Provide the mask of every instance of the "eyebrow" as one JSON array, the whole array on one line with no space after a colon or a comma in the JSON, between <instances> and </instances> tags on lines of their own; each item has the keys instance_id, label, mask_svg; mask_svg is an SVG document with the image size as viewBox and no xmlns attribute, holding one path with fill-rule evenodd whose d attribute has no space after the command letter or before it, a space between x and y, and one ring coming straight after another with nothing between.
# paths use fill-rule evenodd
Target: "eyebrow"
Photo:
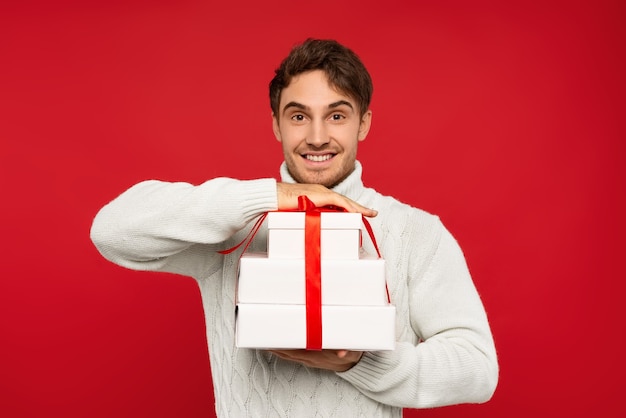
<instances>
[{"instance_id":1,"label":"eyebrow","mask_svg":"<svg viewBox=\"0 0 626 418\"><path fill-rule=\"evenodd\" d=\"M303 104L293 101L291 101L284 106L283 110L283 114L290 108L294 107L295 108L303 110L307 110L310 108L309 107ZM352 104L348 101L344 100L339 100L328 105L327 108L329 109L333 109L338 107L344 105L348 106L350 109L354 110L354 108Z\"/></svg>"}]
</instances>

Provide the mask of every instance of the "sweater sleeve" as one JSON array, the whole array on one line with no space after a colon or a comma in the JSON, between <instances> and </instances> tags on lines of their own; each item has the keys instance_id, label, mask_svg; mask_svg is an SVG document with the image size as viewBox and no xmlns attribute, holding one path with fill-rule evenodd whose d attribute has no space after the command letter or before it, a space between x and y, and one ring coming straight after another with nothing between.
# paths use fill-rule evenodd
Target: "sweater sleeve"
<instances>
[{"instance_id":1,"label":"sweater sleeve","mask_svg":"<svg viewBox=\"0 0 626 418\"><path fill-rule=\"evenodd\" d=\"M116 264L130 269L164 271L197 277L200 272L212 266L220 255L215 251L222 248L218 246L263 212L277 209L276 180L270 179L248 180L244 181L227 178L215 178L197 186L182 182L174 183L151 180L136 184L101 209L93 221L90 233L92 241L103 257Z\"/></svg>"},{"instance_id":2,"label":"sweater sleeve","mask_svg":"<svg viewBox=\"0 0 626 418\"><path fill-rule=\"evenodd\" d=\"M409 273L420 277L408 277L408 307L400 310L408 309L410 324L417 342L398 341L394 351L365 352L359 363L348 371L339 374L366 395L382 403L409 408L425 408L464 403L479 403L490 400L498 381L498 363L494 344L484 308L471 278L462 252L456 241L441 224L441 234L432 257L425 267L414 267Z\"/></svg>"}]
</instances>

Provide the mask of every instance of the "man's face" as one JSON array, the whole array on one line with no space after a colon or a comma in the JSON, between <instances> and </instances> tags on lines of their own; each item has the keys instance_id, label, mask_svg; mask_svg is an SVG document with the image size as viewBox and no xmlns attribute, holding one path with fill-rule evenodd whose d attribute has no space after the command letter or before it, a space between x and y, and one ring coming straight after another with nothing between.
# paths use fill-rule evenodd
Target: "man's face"
<instances>
[{"instance_id":1,"label":"man's face","mask_svg":"<svg viewBox=\"0 0 626 418\"><path fill-rule=\"evenodd\" d=\"M371 121L370 109L361 118L356 102L351 98L333 88L329 83L324 72L319 69L295 76L289 85L282 91L278 114L273 114L273 128L275 136L282 145L285 161L289 172L297 182L320 184L330 188L345 179L354 169L358 142L364 140L369 130Z\"/></svg>"}]
</instances>

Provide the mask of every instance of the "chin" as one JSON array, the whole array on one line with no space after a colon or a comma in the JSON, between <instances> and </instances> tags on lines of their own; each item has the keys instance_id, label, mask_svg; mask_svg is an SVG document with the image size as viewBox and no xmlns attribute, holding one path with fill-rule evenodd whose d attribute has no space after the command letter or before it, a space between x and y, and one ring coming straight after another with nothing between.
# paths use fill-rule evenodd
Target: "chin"
<instances>
[{"instance_id":1,"label":"chin","mask_svg":"<svg viewBox=\"0 0 626 418\"><path fill-rule=\"evenodd\" d=\"M329 189L331 189L343 181L347 176L348 175L345 175L340 177L336 176L330 177L323 177L313 178L313 180L309 183L319 184L324 186Z\"/></svg>"},{"instance_id":2,"label":"chin","mask_svg":"<svg viewBox=\"0 0 626 418\"><path fill-rule=\"evenodd\" d=\"M340 164L339 166L334 165L320 170L310 169L306 167L298 165L296 161L292 161L293 164L288 164L287 167L292 176L298 183L307 184L320 184L330 189L338 184L346 178L353 170L348 170Z\"/></svg>"},{"instance_id":3,"label":"chin","mask_svg":"<svg viewBox=\"0 0 626 418\"><path fill-rule=\"evenodd\" d=\"M333 187L337 182L333 178L318 172L300 171L295 173L292 173L292 177L299 183L304 184L319 184L329 188Z\"/></svg>"}]
</instances>

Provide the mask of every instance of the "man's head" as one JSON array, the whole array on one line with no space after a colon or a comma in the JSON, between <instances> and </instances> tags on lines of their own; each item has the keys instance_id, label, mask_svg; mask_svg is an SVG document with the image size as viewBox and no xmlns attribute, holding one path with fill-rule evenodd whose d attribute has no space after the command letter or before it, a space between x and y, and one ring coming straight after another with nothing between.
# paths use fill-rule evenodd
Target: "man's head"
<instances>
[{"instance_id":1,"label":"man's head","mask_svg":"<svg viewBox=\"0 0 626 418\"><path fill-rule=\"evenodd\" d=\"M282 62L270 84L270 102L273 114L273 127L276 137L282 144L287 168L296 181L303 183L315 183L332 187L344 179L353 171L356 158L357 143L366 138L371 122L371 112L369 108L373 89L370 75L356 54L335 41L309 39L300 45L296 46Z\"/></svg>"},{"instance_id":2,"label":"man's head","mask_svg":"<svg viewBox=\"0 0 626 418\"><path fill-rule=\"evenodd\" d=\"M369 108L373 91L373 84L369 73L360 59L353 51L333 40L321 40L309 38L301 44L294 47L289 54L275 71L275 77L271 80L269 88L271 109L274 114L278 114L279 107L282 90L291 83L292 78L302 73L314 70L322 70L326 75L331 85L351 97L357 102L361 117Z\"/></svg>"}]
</instances>

